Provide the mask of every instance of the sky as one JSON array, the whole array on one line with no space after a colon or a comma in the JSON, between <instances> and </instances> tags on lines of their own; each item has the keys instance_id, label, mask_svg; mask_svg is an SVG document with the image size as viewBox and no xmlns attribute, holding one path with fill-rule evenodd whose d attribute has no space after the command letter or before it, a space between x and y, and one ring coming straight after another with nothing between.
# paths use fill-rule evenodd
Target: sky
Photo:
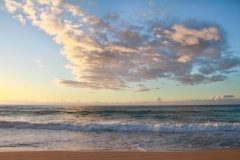
<instances>
[{"instance_id":1,"label":"sky","mask_svg":"<svg viewBox=\"0 0 240 160\"><path fill-rule=\"evenodd\" d=\"M238 15L240 15L240 1L236 0L223 1L213 0L209 1L205 0L123 0L119 1L107 0L4 0L0 2L0 103L76 103L137 104L218 104L240 103L240 32L239 28L240 22Z\"/></svg>"}]
</instances>

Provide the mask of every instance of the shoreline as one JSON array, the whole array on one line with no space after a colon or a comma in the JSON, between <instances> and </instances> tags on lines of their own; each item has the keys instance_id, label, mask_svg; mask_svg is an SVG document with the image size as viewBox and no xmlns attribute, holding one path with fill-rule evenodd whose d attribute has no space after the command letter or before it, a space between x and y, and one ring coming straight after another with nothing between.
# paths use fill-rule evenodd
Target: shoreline
<instances>
[{"instance_id":1,"label":"shoreline","mask_svg":"<svg viewBox=\"0 0 240 160\"><path fill-rule=\"evenodd\" d=\"M210 159L219 160L240 160L240 148L231 148L229 149L206 150L196 151L190 151L176 152L168 151L160 152L152 151L154 152L130 151L0 151L0 160L11 160L13 159L24 160L71 160L75 159L88 160L143 160L165 159L172 160L212 160Z\"/></svg>"}]
</instances>

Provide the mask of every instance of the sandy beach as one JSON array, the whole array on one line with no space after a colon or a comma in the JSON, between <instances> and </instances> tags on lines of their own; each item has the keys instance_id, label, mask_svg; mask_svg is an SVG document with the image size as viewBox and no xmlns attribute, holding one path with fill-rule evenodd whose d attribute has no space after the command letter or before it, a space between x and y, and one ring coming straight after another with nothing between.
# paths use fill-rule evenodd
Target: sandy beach
<instances>
[{"instance_id":1,"label":"sandy beach","mask_svg":"<svg viewBox=\"0 0 240 160\"><path fill-rule=\"evenodd\" d=\"M11 160L15 159L22 160L74 160L78 159L85 160L155 160L160 159L175 160L239 160L240 158L240 149L222 149L220 150L203 151L183 152L81 152L59 151L30 151L8 152L0 152L0 160Z\"/></svg>"}]
</instances>

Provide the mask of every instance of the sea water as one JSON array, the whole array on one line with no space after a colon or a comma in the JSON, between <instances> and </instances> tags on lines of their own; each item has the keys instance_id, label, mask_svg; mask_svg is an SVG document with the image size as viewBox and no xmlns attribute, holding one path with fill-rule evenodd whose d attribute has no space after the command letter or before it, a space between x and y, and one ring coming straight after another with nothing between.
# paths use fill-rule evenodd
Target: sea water
<instances>
[{"instance_id":1,"label":"sea water","mask_svg":"<svg viewBox=\"0 0 240 160\"><path fill-rule=\"evenodd\" d=\"M44 105L40 106L20 105L0 105L0 150L30 150L34 149L39 150L91 151L184 151L240 147L240 105L210 106L48 106Z\"/></svg>"}]
</instances>

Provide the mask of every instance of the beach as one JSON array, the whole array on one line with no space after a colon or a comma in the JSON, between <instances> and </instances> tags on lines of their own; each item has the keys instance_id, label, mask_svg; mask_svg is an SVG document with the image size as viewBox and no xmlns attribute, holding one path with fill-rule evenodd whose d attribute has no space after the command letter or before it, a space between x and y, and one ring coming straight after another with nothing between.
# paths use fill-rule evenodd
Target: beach
<instances>
[{"instance_id":1,"label":"beach","mask_svg":"<svg viewBox=\"0 0 240 160\"><path fill-rule=\"evenodd\" d=\"M166 160L164 159L171 160L239 160L240 158L240 149L222 149L218 150L199 151L185 152L103 152L82 152L60 151L31 151L9 152L0 152L0 160L11 160L15 159L22 160L74 160L78 159L85 160L155 160L159 159Z\"/></svg>"},{"instance_id":2,"label":"beach","mask_svg":"<svg viewBox=\"0 0 240 160\"><path fill-rule=\"evenodd\" d=\"M8 0L0 0L0 15L2 22L0 30L0 160L124 160L240 160L240 45L239 31L240 19L235 15L240 15L240 0L224 1L214 0L210 1L142 0Z\"/></svg>"}]
</instances>

